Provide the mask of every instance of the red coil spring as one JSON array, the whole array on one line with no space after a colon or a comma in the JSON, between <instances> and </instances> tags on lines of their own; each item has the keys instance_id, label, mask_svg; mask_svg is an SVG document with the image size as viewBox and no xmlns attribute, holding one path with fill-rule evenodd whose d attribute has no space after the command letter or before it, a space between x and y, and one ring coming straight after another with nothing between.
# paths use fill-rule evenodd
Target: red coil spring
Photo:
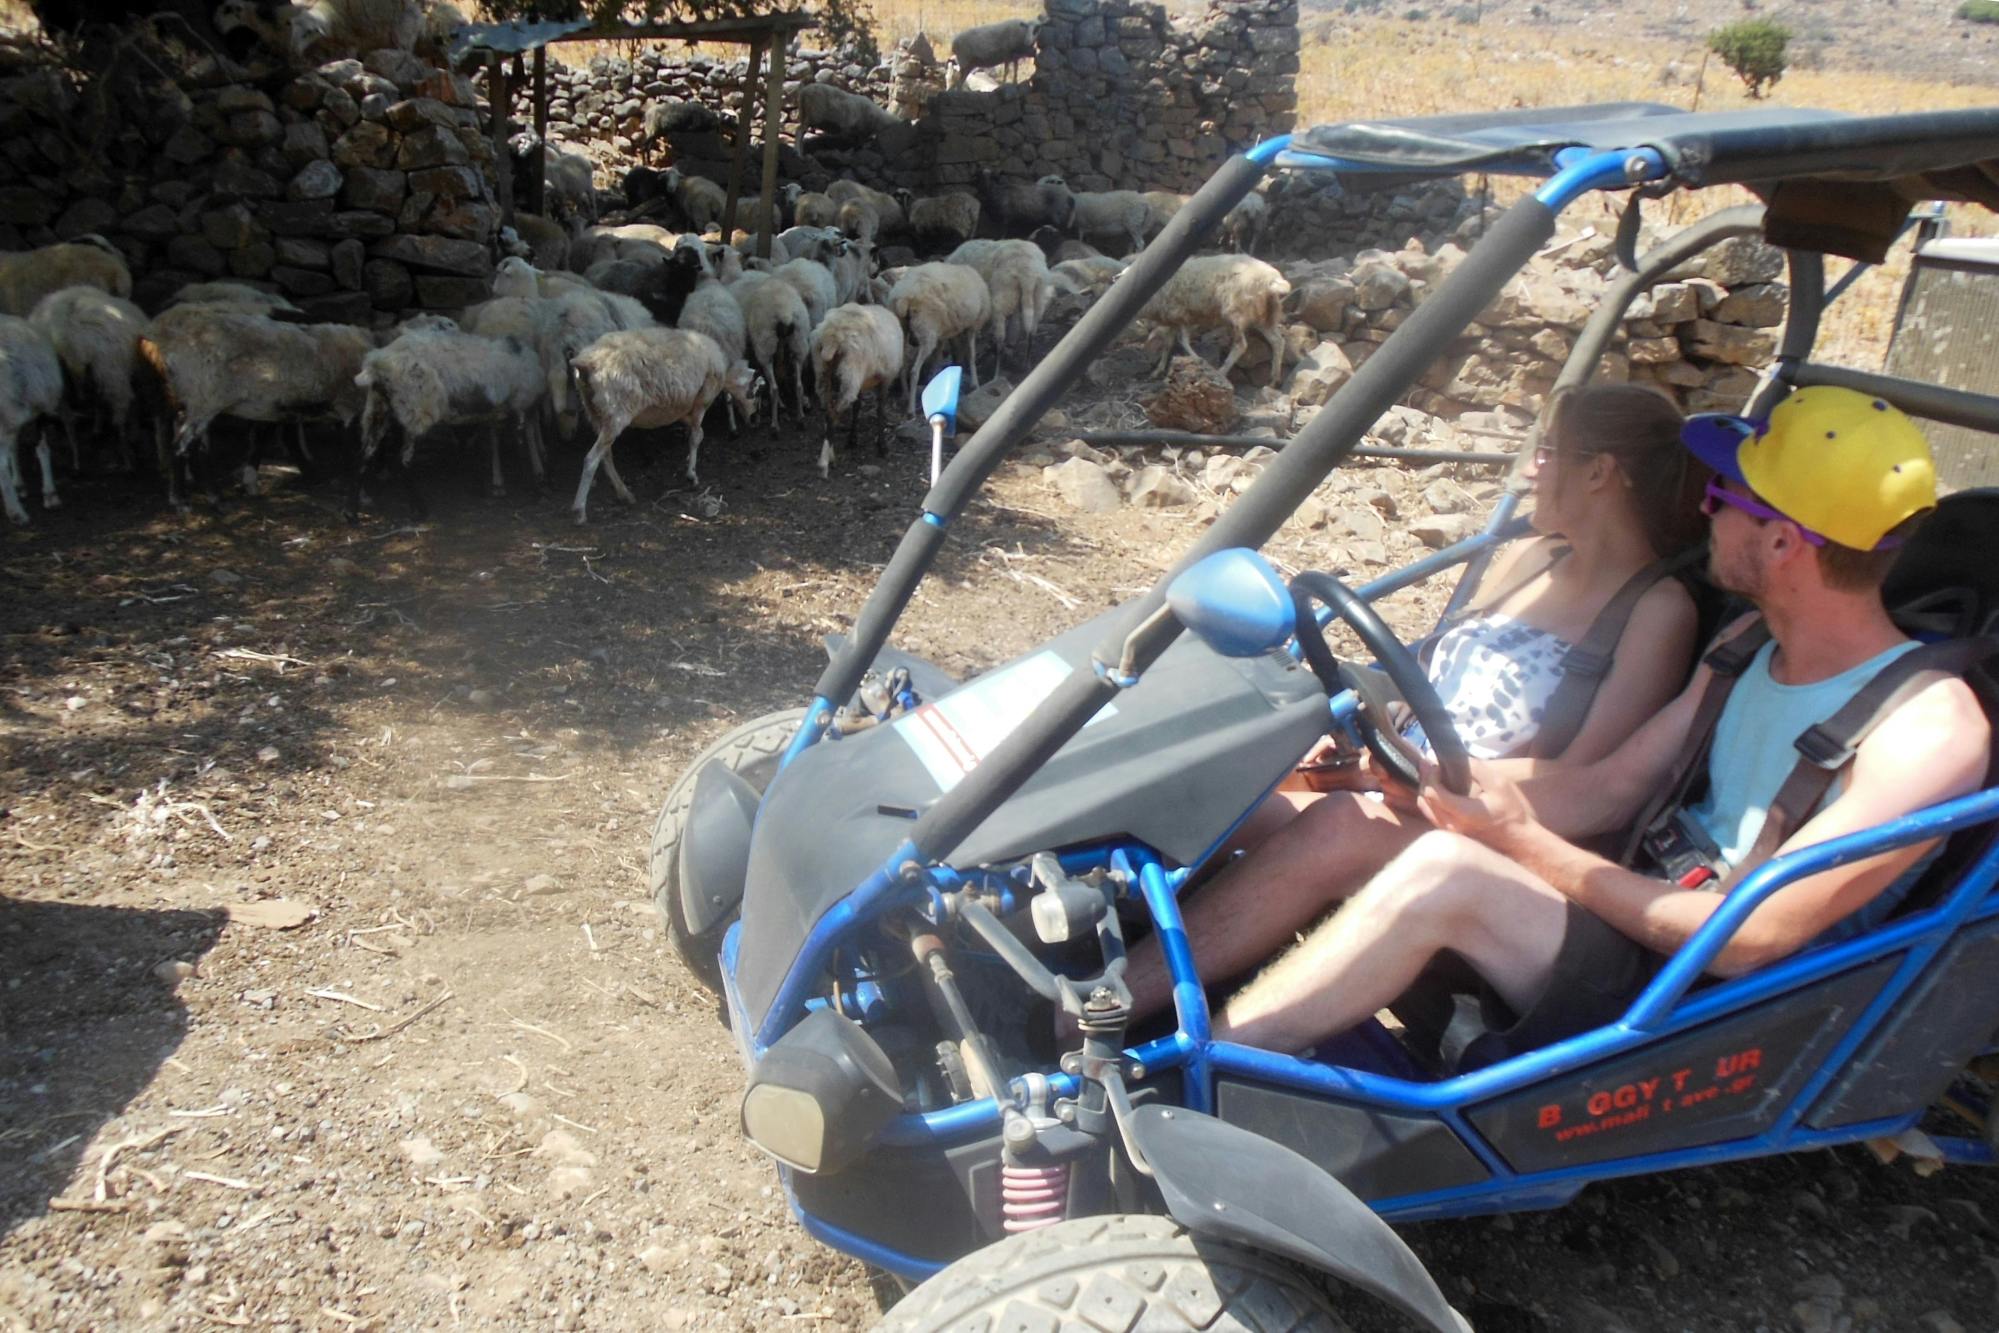
<instances>
[{"instance_id":1,"label":"red coil spring","mask_svg":"<svg viewBox=\"0 0 1999 1333\"><path fill-rule=\"evenodd\" d=\"M1042 1167L1002 1166L1003 1229L1009 1233L1023 1232L1051 1225L1063 1220L1068 1189L1069 1167L1065 1163Z\"/></svg>"}]
</instances>

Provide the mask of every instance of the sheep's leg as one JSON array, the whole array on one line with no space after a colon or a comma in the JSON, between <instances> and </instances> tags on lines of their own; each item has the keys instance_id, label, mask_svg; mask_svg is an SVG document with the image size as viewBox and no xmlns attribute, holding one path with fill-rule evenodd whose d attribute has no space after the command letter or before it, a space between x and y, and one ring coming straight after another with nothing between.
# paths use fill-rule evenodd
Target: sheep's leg
<instances>
[{"instance_id":1,"label":"sheep's leg","mask_svg":"<svg viewBox=\"0 0 1999 1333\"><path fill-rule=\"evenodd\" d=\"M887 381L883 380L875 386L874 399L876 410L875 446L878 457L886 457L888 429L886 415L886 399ZM855 410L859 410L857 402Z\"/></svg>"},{"instance_id":2,"label":"sheep's leg","mask_svg":"<svg viewBox=\"0 0 1999 1333\"><path fill-rule=\"evenodd\" d=\"M803 370L805 356L801 355L794 349L791 359L798 422L802 425L807 421L807 410L805 384Z\"/></svg>"},{"instance_id":3,"label":"sheep's leg","mask_svg":"<svg viewBox=\"0 0 1999 1333\"><path fill-rule=\"evenodd\" d=\"M538 489L546 483L546 462L541 419L538 408L527 416L523 424L526 452L535 484Z\"/></svg>"},{"instance_id":4,"label":"sheep's leg","mask_svg":"<svg viewBox=\"0 0 1999 1333\"><path fill-rule=\"evenodd\" d=\"M779 384L774 372L774 361L757 352L756 357L758 368L765 381L772 403L771 421L776 424L783 409Z\"/></svg>"},{"instance_id":5,"label":"sheep's leg","mask_svg":"<svg viewBox=\"0 0 1999 1333\"><path fill-rule=\"evenodd\" d=\"M1277 328L1269 323L1259 327L1259 331L1269 345L1272 359L1272 369L1269 383L1272 388L1278 386L1282 377L1285 343Z\"/></svg>"},{"instance_id":6,"label":"sheep's leg","mask_svg":"<svg viewBox=\"0 0 1999 1333\"><path fill-rule=\"evenodd\" d=\"M1233 336L1229 353L1220 367L1220 373L1225 379L1247 349L1247 337L1244 329L1239 325L1233 327Z\"/></svg>"},{"instance_id":7,"label":"sheep's leg","mask_svg":"<svg viewBox=\"0 0 1999 1333\"><path fill-rule=\"evenodd\" d=\"M505 496L505 483L501 460L501 437L505 430L504 425L496 424L489 434L490 484L490 495L497 498Z\"/></svg>"},{"instance_id":8,"label":"sheep's leg","mask_svg":"<svg viewBox=\"0 0 1999 1333\"><path fill-rule=\"evenodd\" d=\"M359 521L363 496L363 482L370 464L376 458L378 441L363 440L354 468L346 517L350 523Z\"/></svg>"},{"instance_id":9,"label":"sheep's leg","mask_svg":"<svg viewBox=\"0 0 1999 1333\"><path fill-rule=\"evenodd\" d=\"M965 330L963 336L963 347L966 372L971 388L976 389L979 385L977 366L977 326Z\"/></svg>"},{"instance_id":10,"label":"sheep's leg","mask_svg":"<svg viewBox=\"0 0 1999 1333\"><path fill-rule=\"evenodd\" d=\"M27 525L29 517L19 498L17 454L16 442L12 437L0 438L0 503L9 519L18 524Z\"/></svg>"},{"instance_id":11,"label":"sheep's leg","mask_svg":"<svg viewBox=\"0 0 1999 1333\"><path fill-rule=\"evenodd\" d=\"M1178 330L1178 344L1185 356L1194 357L1198 355L1193 346L1186 326L1181 326Z\"/></svg>"},{"instance_id":12,"label":"sheep's leg","mask_svg":"<svg viewBox=\"0 0 1999 1333\"><path fill-rule=\"evenodd\" d=\"M924 377L929 359L936 345L934 335L926 328L919 337L908 372L908 414L913 417L917 412L917 385Z\"/></svg>"},{"instance_id":13,"label":"sheep's leg","mask_svg":"<svg viewBox=\"0 0 1999 1333\"><path fill-rule=\"evenodd\" d=\"M36 454L42 477L42 501L45 511L61 508L61 502L57 492L52 467L52 451L47 437L48 431L44 427L37 432Z\"/></svg>"},{"instance_id":14,"label":"sheep's leg","mask_svg":"<svg viewBox=\"0 0 1999 1333\"><path fill-rule=\"evenodd\" d=\"M623 427L608 422L600 431L595 442L585 458L572 508L572 512L576 523L582 526L587 520L587 499L598 468L608 459L613 443Z\"/></svg>"},{"instance_id":15,"label":"sheep's leg","mask_svg":"<svg viewBox=\"0 0 1999 1333\"><path fill-rule=\"evenodd\" d=\"M708 407L712 405L712 399L699 404L697 409L686 420L689 439L689 449L686 467L686 474L690 481L698 485L698 475L696 469L699 449L704 437L703 422ZM610 474L616 481L616 475L613 470Z\"/></svg>"},{"instance_id":16,"label":"sheep's leg","mask_svg":"<svg viewBox=\"0 0 1999 1333\"><path fill-rule=\"evenodd\" d=\"M837 427L836 395L829 397L822 394L825 417L825 424L822 436L822 446L817 466L823 480L830 475L830 463L834 460L835 454L831 441ZM851 439L849 445L851 453Z\"/></svg>"}]
</instances>

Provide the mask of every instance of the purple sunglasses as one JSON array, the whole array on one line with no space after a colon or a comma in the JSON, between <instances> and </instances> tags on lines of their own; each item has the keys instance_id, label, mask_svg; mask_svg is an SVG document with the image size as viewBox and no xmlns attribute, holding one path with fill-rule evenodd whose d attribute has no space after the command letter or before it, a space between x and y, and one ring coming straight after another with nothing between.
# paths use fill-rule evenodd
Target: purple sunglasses
<instances>
[{"instance_id":1,"label":"purple sunglasses","mask_svg":"<svg viewBox=\"0 0 1999 1333\"><path fill-rule=\"evenodd\" d=\"M1827 539L1779 511L1755 499L1724 488L1718 480L1710 479L1706 484L1704 498L1700 506L1701 514L1713 518L1723 504L1763 520L1778 520L1793 523L1807 542L1815 546L1825 546Z\"/></svg>"}]
</instances>

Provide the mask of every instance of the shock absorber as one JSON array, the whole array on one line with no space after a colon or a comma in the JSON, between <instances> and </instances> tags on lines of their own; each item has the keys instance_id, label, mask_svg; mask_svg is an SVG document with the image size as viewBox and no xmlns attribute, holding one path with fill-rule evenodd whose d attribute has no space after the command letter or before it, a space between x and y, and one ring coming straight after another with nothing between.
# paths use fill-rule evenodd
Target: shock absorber
<instances>
[{"instance_id":1,"label":"shock absorber","mask_svg":"<svg viewBox=\"0 0 1999 1333\"><path fill-rule=\"evenodd\" d=\"M1001 1178L1002 1229L1009 1234L1033 1230L1060 1222L1066 1214L1071 1166L1067 1161L1051 1159L1038 1150L1041 1133L1059 1128L1060 1122L1048 1112L1048 1079L1038 1072L1023 1076L1028 1092L1027 1111L1005 1117Z\"/></svg>"}]
</instances>

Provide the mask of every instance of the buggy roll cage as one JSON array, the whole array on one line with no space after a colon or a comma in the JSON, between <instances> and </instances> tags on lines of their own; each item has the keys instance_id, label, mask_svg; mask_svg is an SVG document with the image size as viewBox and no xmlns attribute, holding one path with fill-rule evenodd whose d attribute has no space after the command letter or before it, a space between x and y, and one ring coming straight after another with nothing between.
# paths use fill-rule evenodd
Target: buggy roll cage
<instances>
[{"instance_id":1,"label":"buggy roll cage","mask_svg":"<svg viewBox=\"0 0 1999 1333\"><path fill-rule=\"evenodd\" d=\"M1115 615L1086 672L1074 672L957 785L939 797L880 867L819 917L761 1011L749 1012L735 983L739 930L724 938L725 998L746 1053L753 1061L794 1023L842 935L894 906L920 902L958 879L945 863L955 848L1120 690L1132 686L1181 631L1163 600L1173 576L1218 549L1260 546L1550 237L1562 207L1595 190L1636 189L1620 248L1627 265L1579 336L1556 385L1588 380L1632 300L1690 257L1727 237L1760 233L1787 249L1792 295L1779 351L1746 409L1760 414L1795 387L1832 383L1885 397L1918 417L1999 431L1999 398L1809 361L1825 305L1824 252L1876 260L1906 223L1907 199L1929 195L1999 205L1999 109L1860 118L1774 108L1706 116L1642 103L1328 126L1268 141L1224 164L955 457L928 494L857 620L852 635L820 676L805 721L782 757L785 765L818 741L876 656L969 498L1224 216L1271 167L1407 178L1485 171L1539 176L1541 185L1502 214L1464 259L1153 588ZM1883 1021L1968 923L1999 935L1999 844L1985 846L1941 899L1852 941L1812 950L1689 996L1689 990L1750 911L1787 883L1837 865L1999 818L1999 789L1990 789L1771 861L1746 878L1615 1023L1471 1073L1428 1083L1214 1042L1175 896L1190 871L1167 868L1151 850L1135 843L1063 854L1064 869L1110 868L1136 886L1156 923L1174 980L1175 1032L1127 1052L1134 1077L1176 1068L1188 1109L1213 1112L1216 1075L1236 1074L1383 1113L1418 1114L1449 1127L1478 1160L1482 1181L1373 1201L1383 1216L1395 1220L1554 1204L1589 1180L1890 1134L1913 1123L1915 1112L1826 1126L1823 1107L1848 1058L1882 1033ZM1789 988L1858 971L1887 974L1835 1042L1819 1044L1791 1081L1777 1117L1748 1138L1540 1171L1509 1165L1466 1115L1543 1081L1702 1025L1716 1025ZM1766 203L1726 209L1677 233L1641 258L1631 255L1637 197L1725 182L1750 186ZM1483 532L1358 589L1369 601L1485 555L1506 538L1524 483L1517 470ZM999 1106L988 1098L898 1118L878 1139L885 1145L950 1145L994 1130ZM818 1238L906 1277L925 1277L940 1266L815 1218L793 1195L794 1211ZM1948 1157L1990 1163L1984 1142L1939 1140ZM1051 1074L1055 1094L1075 1095L1073 1075ZM1351 695L1333 702L1335 719L1352 711Z\"/></svg>"}]
</instances>

